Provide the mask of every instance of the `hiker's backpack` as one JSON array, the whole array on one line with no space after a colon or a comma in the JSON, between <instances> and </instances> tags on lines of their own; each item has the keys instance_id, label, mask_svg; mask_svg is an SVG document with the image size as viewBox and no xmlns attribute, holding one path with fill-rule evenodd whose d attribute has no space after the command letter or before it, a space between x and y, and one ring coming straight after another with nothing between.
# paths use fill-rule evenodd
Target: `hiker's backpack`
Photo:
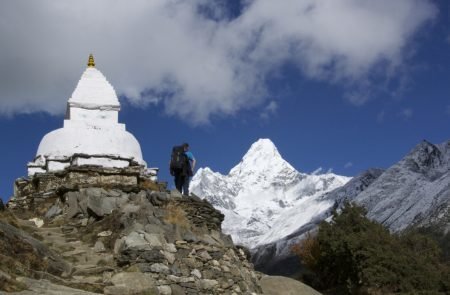
<instances>
[{"instance_id":1,"label":"hiker's backpack","mask_svg":"<svg viewBox=\"0 0 450 295\"><path fill-rule=\"evenodd\" d=\"M185 153L184 148L183 146L174 146L172 150L170 165L171 175L175 171L181 171L186 172L187 169L189 164L188 159Z\"/></svg>"}]
</instances>

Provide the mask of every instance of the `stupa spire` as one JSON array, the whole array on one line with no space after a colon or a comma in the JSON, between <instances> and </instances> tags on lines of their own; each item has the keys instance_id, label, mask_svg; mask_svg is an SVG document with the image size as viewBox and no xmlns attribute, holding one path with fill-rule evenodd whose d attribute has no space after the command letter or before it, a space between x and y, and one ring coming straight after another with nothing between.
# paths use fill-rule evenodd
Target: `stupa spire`
<instances>
[{"instance_id":1,"label":"stupa spire","mask_svg":"<svg viewBox=\"0 0 450 295\"><path fill-rule=\"evenodd\" d=\"M90 67L95 67L95 63L94 59L93 54L90 54L89 57L87 66Z\"/></svg>"}]
</instances>

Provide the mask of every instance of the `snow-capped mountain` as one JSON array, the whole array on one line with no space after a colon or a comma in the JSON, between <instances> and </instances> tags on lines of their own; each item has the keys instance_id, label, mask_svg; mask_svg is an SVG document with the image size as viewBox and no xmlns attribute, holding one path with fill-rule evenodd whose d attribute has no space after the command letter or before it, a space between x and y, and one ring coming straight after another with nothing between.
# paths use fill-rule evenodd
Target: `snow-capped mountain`
<instances>
[{"instance_id":1,"label":"snow-capped mountain","mask_svg":"<svg viewBox=\"0 0 450 295\"><path fill-rule=\"evenodd\" d=\"M195 194L206 199L225 214L225 219L222 226L224 231L232 236L234 242L252 248L258 245L274 242L294 232L301 226L308 223L314 218L328 211L334 204L333 200L326 199L318 200L320 196L346 184L351 178L330 173L320 174L310 174L300 173L282 158L274 144L268 139L260 139L252 145L239 164L232 168L228 175L223 175L206 168L199 169L193 178L190 190Z\"/></svg>"}]
</instances>

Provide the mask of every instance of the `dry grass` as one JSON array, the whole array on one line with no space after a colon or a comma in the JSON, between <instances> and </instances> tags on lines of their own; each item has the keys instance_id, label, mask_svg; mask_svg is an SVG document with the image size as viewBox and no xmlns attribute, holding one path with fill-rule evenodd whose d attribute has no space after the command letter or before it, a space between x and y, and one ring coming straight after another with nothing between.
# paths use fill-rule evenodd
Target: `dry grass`
<instances>
[{"instance_id":1,"label":"dry grass","mask_svg":"<svg viewBox=\"0 0 450 295\"><path fill-rule=\"evenodd\" d=\"M130 266L127 268L123 270L126 272L141 272L141 271L137 265L134 264Z\"/></svg>"},{"instance_id":2,"label":"dry grass","mask_svg":"<svg viewBox=\"0 0 450 295\"><path fill-rule=\"evenodd\" d=\"M99 259L96 264L98 266L112 266L111 263L112 262L109 262L106 260L102 258L103 259Z\"/></svg>"},{"instance_id":3,"label":"dry grass","mask_svg":"<svg viewBox=\"0 0 450 295\"><path fill-rule=\"evenodd\" d=\"M186 212L179 206L173 202L169 202L164 208L166 211L166 216L165 214L164 220L166 223L179 225L180 227L184 228L188 228L190 227L190 223L186 216Z\"/></svg>"},{"instance_id":4,"label":"dry grass","mask_svg":"<svg viewBox=\"0 0 450 295\"><path fill-rule=\"evenodd\" d=\"M142 189L156 191L160 191L161 189L159 184L150 180L144 179L142 179L139 184L139 187Z\"/></svg>"},{"instance_id":5,"label":"dry grass","mask_svg":"<svg viewBox=\"0 0 450 295\"><path fill-rule=\"evenodd\" d=\"M0 221L4 221L3 222L11 225L17 228L20 228L19 224L17 219L11 211L7 210L3 211L0 211Z\"/></svg>"},{"instance_id":6,"label":"dry grass","mask_svg":"<svg viewBox=\"0 0 450 295\"><path fill-rule=\"evenodd\" d=\"M1 277L0 275L0 291L11 292L15 292L22 291L27 289L27 286L24 284L20 282L19 282L12 278L10 279L5 277Z\"/></svg>"}]
</instances>

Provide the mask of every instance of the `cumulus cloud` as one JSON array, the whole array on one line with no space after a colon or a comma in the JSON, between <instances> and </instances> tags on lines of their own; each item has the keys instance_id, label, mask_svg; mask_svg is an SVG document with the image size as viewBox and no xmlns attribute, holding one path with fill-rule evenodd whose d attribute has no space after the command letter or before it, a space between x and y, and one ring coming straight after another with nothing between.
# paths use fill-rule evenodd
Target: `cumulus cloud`
<instances>
[{"instance_id":1,"label":"cumulus cloud","mask_svg":"<svg viewBox=\"0 0 450 295\"><path fill-rule=\"evenodd\" d=\"M412 36L423 24L436 16L436 7L428 0L340 0L328 1L306 0L248 0L239 14L230 18L226 5L207 0L151 0L118 1L100 0L58 1L44 0L34 1L17 0L0 2L0 114L9 114L42 111L53 113L61 113L83 70L85 61L90 52L94 53L98 67L115 87L118 93L125 96L132 103L139 106L162 104L167 113L199 124L208 122L213 115L231 115L243 109L266 105L271 98L267 85L268 76L287 62L296 65L304 77L337 83L350 84L369 80L371 71L379 67L389 72L403 62L402 55ZM363 103L367 98L364 91L348 95L353 104Z\"/></svg>"}]
</instances>

